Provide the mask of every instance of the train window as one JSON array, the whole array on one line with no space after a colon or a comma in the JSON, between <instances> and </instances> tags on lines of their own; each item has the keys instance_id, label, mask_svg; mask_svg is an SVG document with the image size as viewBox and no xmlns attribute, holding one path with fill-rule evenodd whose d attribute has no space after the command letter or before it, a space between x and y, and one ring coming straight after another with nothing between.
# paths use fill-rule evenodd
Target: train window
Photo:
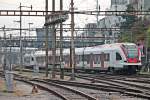
<instances>
[{"instance_id":1,"label":"train window","mask_svg":"<svg viewBox=\"0 0 150 100\"><path fill-rule=\"evenodd\" d=\"M51 65L52 61L52 56L49 56L49 62Z\"/></svg>"},{"instance_id":2,"label":"train window","mask_svg":"<svg viewBox=\"0 0 150 100\"><path fill-rule=\"evenodd\" d=\"M100 63L99 59L99 55L96 54L92 56L94 56L94 62L95 64L99 64Z\"/></svg>"},{"instance_id":3,"label":"train window","mask_svg":"<svg viewBox=\"0 0 150 100\"><path fill-rule=\"evenodd\" d=\"M67 55L66 58L66 62L69 63L70 61L70 55Z\"/></svg>"},{"instance_id":4,"label":"train window","mask_svg":"<svg viewBox=\"0 0 150 100\"><path fill-rule=\"evenodd\" d=\"M80 57L80 61L83 61L82 56L83 55L78 56Z\"/></svg>"},{"instance_id":5,"label":"train window","mask_svg":"<svg viewBox=\"0 0 150 100\"><path fill-rule=\"evenodd\" d=\"M90 59L91 59L90 55L87 55L88 60L87 63L88 64L90 64Z\"/></svg>"},{"instance_id":6,"label":"train window","mask_svg":"<svg viewBox=\"0 0 150 100\"><path fill-rule=\"evenodd\" d=\"M66 65L66 56L63 56L63 60L65 63Z\"/></svg>"},{"instance_id":7,"label":"train window","mask_svg":"<svg viewBox=\"0 0 150 100\"><path fill-rule=\"evenodd\" d=\"M94 60L94 64L97 64L97 55L95 55L97 54L93 55Z\"/></svg>"},{"instance_id":8,"label":"train window","mask_svg":"<svg viewBox=\"0 0 150 100\"><path fill-rule=\"evenodd\" d=\"M78 55L78 65L80 62L80 55Z\"/></svg>"},{"instance_id":9,"label":"train window","mask_svg":"<svg viewBox=\"0 0 150 100\"><path fill-rule=\"evenodd\" d=\"M84 61L88 62L86 63L89 64L89 55L84 55Z\"/></svg>"},{"instance_id":10,"label":"train window","mask_svg":"<svg viewBox=\"0 0 150 100\"><path fill-rule=\"evenodd\" d=\"M88 56L90 56L89 59L89 63L93 62L94 60L94 55L92 53Z\"/></svg>"},{"instance_id":11,"label":"train window","mask_svg":"<svg viewBox=\"0 0 150 100\"><path fill-rule=\"evenodd\" d=\"M79 55L79 61L83 60L81 59L81 55Z\"/></svg>"},{"instance_id":12,"label":"train window","mask_svg":"<svg viewBox=\"0 0 150 100\"><path fill-rule=\"evenodd\" d=\"M109 54L105 54L105 61L109 61L110 59L109 58Z\"/></svg>"},{"instance_id":13,"label":"train window","mask_svg":"<svg viewBox=\"0 0 150 100\"><path fill-rule=\"evenodd\" d=\"M88 63L89 57L88 55L84 55L85 61L87 61Z\"/></svg>"},{"instance_id":14,"label":"train window","mask_svg":"<svg viewBox=\"0 0 150 100\"><path fill-rule=\"evenodd\" d=\"M78 65L80 62L80 55L78 55Z\"/></svg>"},{"instance_id":15,"label":"train window","mask_svg":"<svg viewBox=\"0 0 150 100\"><path fill-rule=\"evenodd\" d=\"M84 55L85 61L87 61L87 64L91 63L90 62L90 56L88 55Z\"/></svg>"},{"instance_id":16,"label":"train window","mask_svg":"<svg viewBox=\"0 0 150 100\"><path fill-rule=\"evenodd\" d=\"M65 58L67 57L63 56L63 61L65 61Z\"/></svg>"},{"instance_id":17,"label":"train window","mask_svg":"<svg viewBox=\"0 0 150 100\"><path fill-rule=\"evenodd\" d=\"M79 55L77 55L76 54L75 59L76 64L79 64Z\"/></svg>"},{"instance_id":18,"label":"train window","mask_svg":"<svg viewBox=\"0 0 150 100\"><path fill-rule=\"evenodd\" d=\"M85 58L83 54L82 57L82 61L85 61Z\"/></svg>"},{"instance_id":19,"label":"train window","mask_svg":"<svg viewBox=\"0 0 150 100\"><path fill-rule=\"evenodd\" d=\"M83 62L84 61L86 61L85 55L82 55Z\"/></svg>"},{"instance_id":20,"label":"train window","mask_svg":"<svg viewBox=\"0 0 150 100\"><path fill-rule=\"evenodd\" d=\"M31 61L34 61L34 58L32 56Z\"/></svg>"},{"instance_id":21,"label":"train window","mask_svg":"<svg viewBox=\"0 0 150 100\"><path fill-rule=\"evenodd\" d=\"M121 56L117 51L116 56L116 60L122 60L122 57Z\"/></svg>"},{"instance_id":22,"label":"train window","mask_svg":"<svg viewBox=\"0 0 150 100\"><path fill-rule=\"evenodd\" d=\"M68 56L65 56L65 62L68 63L69 61L68 60Z\"/></svg>"},{"instance_id":23,"label":"train window","mask_svg":"<svg viewBox=\"0 0 150 100\"><path fill-rule=\"evenodd\" d=\"M57 64L60 60L60 57L58 56L56 56L55 61Z\"/></svg>"},{"instance_id":24,"label":"train window","mask_svg":"<svg viewBox=\"0 0 150 100\"><path fill-rule=\"evenodd\" d=\"M97 64L100 64L100 55L97 55Z\"/></svg>"},{"instance_id":25,"label":"train window","mask_svg":"<svg viewBox=\"0 0 150 100\"><path fill-rule=\"evenodd\" d=\"M25 59L24 57L24 61L27 63L30 63L30 59L31 58L27 57Z\"/></svg>"}]
</instances>

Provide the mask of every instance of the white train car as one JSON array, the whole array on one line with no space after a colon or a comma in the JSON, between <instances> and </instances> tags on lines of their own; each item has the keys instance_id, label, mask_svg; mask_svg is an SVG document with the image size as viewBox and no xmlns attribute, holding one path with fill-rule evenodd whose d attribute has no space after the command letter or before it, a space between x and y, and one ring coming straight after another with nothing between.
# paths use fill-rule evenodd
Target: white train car
<instances>
[{"instance_id":1,"label":"white train car","mask_svg":"<svg viewBox=\"0 0 150 100\"><path fill-rule=\"evenodd\" d=\"M79 71L79 70L90 71L98 71L96 72L103 71L117 72L126 73L134 73L141 68L141 55L140 51L136 45L137 44L131 43L115 43L113 44L106 44L92 47L76 48L75 51L75 69ZM36 51L34 55L38 66L43 67L45 66L45 51ZM63 59L64 69L70 69L70 49L64 49L63 52ZM58 50L57 49L56 58L56 63L59 63L60 54ZM49 51L49 64L52 64L52 53L53 52Z\"/></svg>"},{"instance_id":2,"label":"white train car","mask_svg":"<svg viewBox=\"0 0 150 100\"><path fill-rule=\"evenodd\" d=\"M77 70L83 69L87 71L88 72L92 70L93 71L108 71L113 72L130 73L136 73L136 71L140 69L141 65L141 55L140 51L136 45L137 44L131 43L116 43L114 44L108 44L97 46L92 47L80 48L75 49L75 65ZM65 68L69 67L70 66L69 53L70 55L69 50L64 50L64 60Z\"/></svg>"},{"instance_id":3,"label":"white train car","mask_svg":"<svg viewBox=\"0 0 150 100\"><path fill-rule=\"evenodd\" d=\"M29 55L29 53L25 54L23 58L23 65L28 68L32 67L34 64L35 66L36 58L34 54L34 52L30 53Z\"/></svg>"}]
</instances>

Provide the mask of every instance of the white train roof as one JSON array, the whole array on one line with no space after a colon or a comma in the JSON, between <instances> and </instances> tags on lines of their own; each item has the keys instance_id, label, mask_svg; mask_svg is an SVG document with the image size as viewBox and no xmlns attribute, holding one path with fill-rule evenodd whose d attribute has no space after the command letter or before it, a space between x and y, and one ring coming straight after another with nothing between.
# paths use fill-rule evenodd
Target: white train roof
<instances>
[{"instance_id":1,"label":"white train roof","mask_svg":"<svg viewBox=\"0 0 150 100\"><path fill-rule=\"evenodd\" d=\"M112 50L110 51L114 50L118 50L122 48L119 47L122 45L136 45L133 43L115 43L113 44L107 44L101 45L90 47L79 48L75 48L75 53L78 55L85 53L83 54L92 54L90 53L96 54L102 52L106 51L105 52ZM36 56L44 56L45 55L45 51L41 50L39 51L35 51L34 54ZM70 54L70 49L63 49L63 55L67 55ZM60 51L58 50L56 50L56 55L60 55ZM49 51L48 54L51 55L52 55L52 51Z\"/></svg>"}]
</instances>

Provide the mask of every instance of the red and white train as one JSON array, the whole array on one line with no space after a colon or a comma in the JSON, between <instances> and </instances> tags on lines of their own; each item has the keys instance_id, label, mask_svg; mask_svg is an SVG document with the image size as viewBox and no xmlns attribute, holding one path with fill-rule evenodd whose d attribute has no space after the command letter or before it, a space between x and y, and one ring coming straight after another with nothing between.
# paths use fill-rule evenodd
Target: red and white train
<instances>
[{"instance_id":1,"label":"red and white train","mask_svg":"<svg viewBox=\"0 0 150 100\"><path fill-rule=\"evenodd\" d=\"M90 71L97 71L97 72L101 71L127 73L136 73L141 67L141 53L136 44L132 43L115 43L113 44L106 44L97 46L80 48L76 48L75 51L75 69L79 71L79 70ZM24 57L24 62L25 66L29 66L35 64L36 66L43 67L45 66L45 51L37 51L33 53L35 54L26 54ZM64 49L63 52L63 60L62 65L64 69L70 69L70 49ZM60 56L59 50L57 50L56 53L56 63L59 64L59 60ZM52 53L53 52L49 51L49 64L52 64L53 59L52 58Z\"/></svg>"}]
</instances>

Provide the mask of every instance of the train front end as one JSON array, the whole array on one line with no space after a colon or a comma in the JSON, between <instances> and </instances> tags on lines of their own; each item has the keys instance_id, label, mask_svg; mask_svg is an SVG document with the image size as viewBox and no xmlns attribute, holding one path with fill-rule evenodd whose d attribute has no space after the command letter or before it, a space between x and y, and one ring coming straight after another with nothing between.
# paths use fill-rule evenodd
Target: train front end
<instances>
[{"instance_id":1,"label":"train front end","mask_svg":"<svg viewBox=\"0 0 150 100\"><path fill-rule=\"evenodd\" d=\"M128 44L124 44L122 45L123 49L126 59L124 62L124 70L125 68L127 72L132 74L135 73L141 69L141 64L142 66L141 61L141 53L137 46L135 45L137 44L129 43Z\"/></svg>"}]
</instances>

